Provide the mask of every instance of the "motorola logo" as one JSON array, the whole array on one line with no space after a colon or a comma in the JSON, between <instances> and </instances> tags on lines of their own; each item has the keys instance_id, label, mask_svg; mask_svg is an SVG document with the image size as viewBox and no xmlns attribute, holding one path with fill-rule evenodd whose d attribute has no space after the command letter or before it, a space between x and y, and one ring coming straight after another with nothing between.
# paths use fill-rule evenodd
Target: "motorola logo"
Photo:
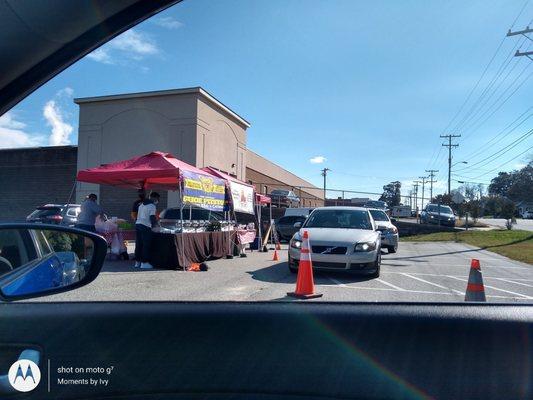
<instances>
[{"instance_id":1,"label":"motorola logo","mask_svg":"<svg viewBox=\"0 0 533 400\"><path fill-rule=\"evenodd\" d=\"M41 373L39 367L33 361L29 360L21 359L12 364L8 373L8 378L11 385L15 390L22 392L28 392L34 390L39 384L41 377Z\"/></svg>"}]
</instances>

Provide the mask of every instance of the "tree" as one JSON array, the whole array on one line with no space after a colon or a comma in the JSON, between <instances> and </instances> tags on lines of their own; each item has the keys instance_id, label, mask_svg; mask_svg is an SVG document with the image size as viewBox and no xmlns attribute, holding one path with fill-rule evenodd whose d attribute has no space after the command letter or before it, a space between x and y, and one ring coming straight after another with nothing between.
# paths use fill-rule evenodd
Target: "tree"
<instances>
[{"instance_id":1,"label":"tree","mask_svg":"<svg viewBox=\"0 0 533 400\"><path fill-rule=\"evenodd\" d=\"M502 205L502 209L501 213L502 217L506 219L506 226L508 230L512 229L513 220L516 207L514 202L510 200L505 200Z\"/></svg>"},{"instance_id":2,"label":"tree","mask_svg":"<svg viewBox=\"0 0 533 400\"><path fill-rule=\"evenodd\" d=\"M490 195L497 195L509 198L510 200L517 201L525 200L533 198L533 161L530 161L526 166L519 170L508 172L500 172L496 177L492 179L488 190Z\"/></svg>"},{"instance_id":3,"label":"tree","mask_svg":"<svg viewBox=\"0 0 533 400\"><path fill-rule=\"evenodd\" d=\"M448 205L452 204L452 196L449 194L440 194L438 195L433 197L432 202L433 203Z\"/></svg>"},{"instance_id":4,"label":"tree","mask_svg":"<svg viewBox=\"0 0 533 400\"><path fill-rule=\"evenodd\" d=\"M383 193L379 199L381 201L385 201L390 207L400 205L401 199L401 182L397 181L393 181L383 187Z\"/></svg>"}]
</instances>

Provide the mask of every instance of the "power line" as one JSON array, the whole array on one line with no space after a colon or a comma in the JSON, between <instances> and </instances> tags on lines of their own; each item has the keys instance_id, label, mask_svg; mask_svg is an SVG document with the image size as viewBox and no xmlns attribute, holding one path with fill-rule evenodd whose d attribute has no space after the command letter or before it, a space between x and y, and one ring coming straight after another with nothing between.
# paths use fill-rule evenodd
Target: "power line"
<instances>
[{"instance_id":1,"label":"power line","mask_svg":"<svg viewBox=\"0 0 533 400\"><path fill-rule=\"evenodd\" d=\"M530 114L525 118L517 125L502 136L500 137L504 132L512 126L518 121L527 113L532 110L533 110L533 106L531 106L514 120L485 143L473 152L467 154L462 158L470 159L485 151L486 146L487 147L497 139L503 140L505 138L514 131L532 116L533 116L533 113Z\"/></svg>"},{"instance_id":2,"label":"power line","mask_svg":"<svg viewBox=\"0 0 533 400\"><path fill-rule=\"evenodd\" d=\"M506 153L513 148L528 138L533 134L533 129L531 129L516 140L497 151L488 156L483 159L464 168L458 169L457 172L460 172L469 169L474 166L484 163L483 165L487 165L489 164L502 155ZM487 161L492 158L495 157L493 160Z\"/></svg>"},{"instance_id":3,"label":"power line","mask_svg":"<svg viewBox=\"0 0 533 400\"><path fill-rule=\"evenodd\" d=\"M521 153L505 162L501 164L497 167L485 173L475 177L471 178L472 179L478 179L484 176L497 170L518 158L523 155L529 151L533 149L533 146L530 147Z\"/></svg>"}]
</instances>

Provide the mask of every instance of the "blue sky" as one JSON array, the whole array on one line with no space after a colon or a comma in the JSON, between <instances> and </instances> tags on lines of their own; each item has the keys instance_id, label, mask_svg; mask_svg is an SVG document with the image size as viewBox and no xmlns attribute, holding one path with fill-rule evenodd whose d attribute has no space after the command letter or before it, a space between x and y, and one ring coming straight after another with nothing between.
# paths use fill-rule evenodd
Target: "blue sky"
<instances>
[{"instance_id":1,"label":"blue sky","mask_svg":"<svg viewBox=\"0 0 533 400\"><path fill-rule=\"evenodd\" d=\"M506 38L483 78L455 121L450 122L465 100L524 4L524 1L426 1L226 0L222 1L186 0L120 36L66 70L0 118L0 147L77 143L78 109L71 98L195 86L201 86L249 121L248 147L312 182L321 186L320 168L331 168L328 178L328 187L377 192L389 181L399 180L404 183L403 194L407 194L411 181L423 175L425 169L439 168L437 192L445 188L446 149L441 149L439 135L445 133L461 133L460 146L454 153L455 161L469 160L469 165L457 165L457 180L488 182L496 173L492 169L511 170L526 162L533 139L527 136L513 148L488 160L484 159L527 133L532 128L533 118L526 120L512 132L503 129L525 112L524 119L530 115L531 100L526 97L531 88L532 60L508 57L519 43L524 51L531 42L521 37ZM528 3L512 29L523 29L533 17L533 5ZM488 86L502 64L505 68L492 86Z\"/></svg>"}]
</instances>

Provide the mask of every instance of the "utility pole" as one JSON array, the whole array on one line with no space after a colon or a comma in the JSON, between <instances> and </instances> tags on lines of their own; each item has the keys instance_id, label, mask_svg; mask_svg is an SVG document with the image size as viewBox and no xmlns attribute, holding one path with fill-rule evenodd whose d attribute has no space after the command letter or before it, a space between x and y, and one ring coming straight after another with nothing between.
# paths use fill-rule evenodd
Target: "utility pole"
<instances>
[{"instance_id":1,"label":"utility pole","mask_svg":"<svg viewBox=\"0 0 533 400\"><path fill-rule=\"evenodd\" d=\"M430 180L427 182L430 183L430 202L432 201L433 197L433 183L436 183L437 181L433 179L435 175L435 173L439 172L439 170L425 170L425 172L428 172Z\"/></svg>"},{"instance_id":2,"label":"utility pole","mask_svg":"<svg viewBox=\"0 0 533 400\"><path fill-rule=\"evenodd\" d=\"M459 146L459 144L452 144L452 139L455 138L461 137L461 135L454 135L451 134L447 135L440 135L441 138L445 138L448 139L448 143L443 143L442 146L447 147L448 147L448 151L449 155L448 160L448 195L452 194L451 193L451 178L452 156L452 148L455 148Z\"/></svg>"},{"instance_id":3,"label":"utility pole","mask_svg":"<svg viewBox=\"0 0 533 400\"><path fill-rule=\"evenodd\" d=\"M531 41L533 41L529 36L526 35L529 33L533 33L533 29L532 29L528 26L527 25L526 29L518 31L512 32L509 28L509 30L506 36L509 37L511 36L522 35ZM533 60L532 55L533 57L533 51L529 51L521 52L518 49L515 54L515 57L525 56L531 60Z\"/></svg>"},{"instance_id":4,"label":"utility pole","mask_svg":"<svg viewBox=\"0 0 533 400\"><path fill-rule=\"evenodd\" d=\"M327 172L331 170L329 168L325 168L321 170L321 174L323 177L323 186L324 202L324 206L326 203L326 190L327 186L326 184Z\"/></svg>"},{"instance_id":5,"label":"utility pole","mask_svg":"<svg viewBox=\"0 0 533 400\"><path fill-rule=\"evenodd\" d=\"M422 190L421 205L421 209L424 209L424 205L425 189L425 184L428 177L424 176L425 177L420 177L418 178L422 180Z\"/></svg>"},{"instance_id":6,"label":"utility pole","mask_svg":"<svg viewBox=\"0 0 533 400\"><path fill-rule=\"evenodd\" d=\"M419 184L422 182L418 181L413 181L413 185L415 204L415 211L418 218L418 190Z\"/></svg>"}]
</instances>

